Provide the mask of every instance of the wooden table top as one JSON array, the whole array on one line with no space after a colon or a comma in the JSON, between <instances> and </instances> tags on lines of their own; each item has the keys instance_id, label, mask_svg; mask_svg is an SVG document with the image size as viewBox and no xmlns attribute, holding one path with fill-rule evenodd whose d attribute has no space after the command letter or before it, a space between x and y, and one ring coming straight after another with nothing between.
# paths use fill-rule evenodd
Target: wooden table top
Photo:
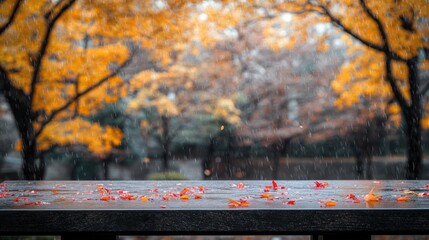
<instances>
[{"instance_id":1,"label":"wooden table top","mask_svg":"<svg viewBox=\"0 0 429 240\"><path fill-rule=\"evenodd\" d=\"M56 181L7 181L0 184L0 235L22 233L39 233L52 234L68 232L110 232L118 234L282 234L342 233L358 232L399 234L408 234L429 233L429 181L251 181ZM373 195L367 195L373 189ZM367 201L370 196L374 201Z\"/></svg>"}]
</instances>

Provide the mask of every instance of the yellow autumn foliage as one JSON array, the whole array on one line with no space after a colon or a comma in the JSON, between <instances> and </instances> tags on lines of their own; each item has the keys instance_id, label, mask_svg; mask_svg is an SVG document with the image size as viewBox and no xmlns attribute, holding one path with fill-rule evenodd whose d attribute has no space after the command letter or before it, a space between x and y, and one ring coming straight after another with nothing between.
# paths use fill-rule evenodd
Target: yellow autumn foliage
<instances>
[{"instance_id":1,"label":"yellow autumn foliage","mask_svg":"<svg viewBox=\"0 0 429 240\"><path fill-rule=\"evenodd\" d=\"M235 104L234 104L233 100L226 98L222 98L218 99L215 106L214 107L213 111L213 115L219 118L221 118L233 125L237 125L241 122L240 115L240 110L236 108Z\"/></svg>"},{"instance_id":2,"label":"yellow autumn foliage","mask_svg":"<svg viewBox=\"0 0 429 240\"><path fill-rule=\"evenodd\" d=\"M198 1L188 1L176 0L160 1L156 4L151 1L122 0L100 1L85 0L73 2L56 21L55 16L60 13L62 8L71 2L67 0L53 1L44 0L38 1L30 1L22 1L14 20L0 36L0 65L7 73L12 86L31 98L31 112L40 114L33 122L34 132L42 131L37 139L37 150L44 150L54 145L83 144L96 154L103 154L120 144L122 136L119 130L109 127L103 128L96 123L92 124L74 116L87 116L95 113L107 104L116 102L130 93L123 87L124 83L122 76L113 72L133 55L129 42L155 51L150 52L152 59L166 65L171 63L171 52L182 50L185 43L194 39L197 35L192 25L193 12ZM16 1L0 1L0 26L4 24L11 15ZM168 99L160 98L154 104L168 114L178 114ZM193 83L185 83L186 88L191 88ZM50 32L48 27L51 21L54 23Z\"/></svg>"}]
</instances>

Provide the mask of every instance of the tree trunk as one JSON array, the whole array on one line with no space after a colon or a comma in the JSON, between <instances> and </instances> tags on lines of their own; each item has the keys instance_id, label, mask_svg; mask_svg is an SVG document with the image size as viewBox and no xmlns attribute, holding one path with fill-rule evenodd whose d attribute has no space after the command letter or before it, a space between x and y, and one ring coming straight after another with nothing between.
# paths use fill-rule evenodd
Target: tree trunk
<instances>
[{"instance_id":1,"label":"tree trunk","mask_svg":"<svg viewBox=\"0 0 429 240\"><path fill-rule=\"evenodd\" d=\"M359 179L364 179L364 160L362 155L359 150L355 149L356 168L356 172L358 180Z\"/></svg>"},{"instance_id":2,"label":"tree trunk","mask_svg":"<svg viewBox=\"0 0 429 240\"><path fill-rule=\"evenodd\" d=\"M364 179L371 179L373 178L371 164L372 166L372 153L367 154L363 160L364 160L365 170L364 175Z\"/></svg>"},{"instance_id":3,"label":"tree trunk","mask_svg":"<svg viewBox=\"0 0 429 240\"><path fill-rule=\"evenodd\" d=\"M23 90L15 88L10 82L6 72L0 65L0 88L4 95L9 105L22 141L22 151L23 163L22 168L25 180L33 180L37 179L36 174L36 165L35 161L37 152L35 131L31 121L35 118L31 108L31 102L29 97Z\"/></svg>"},{"instance_id":4,"label":"tree trunk","mask_svg":"<svg viewBox=\"0 0 429 240\"><path fill-rule=\"evenodd\" d=\"M38 159L39 161L39 163L37 167L36 166L36 170L35 177L36 175L36 180L43 180L45 175L46 169L46 165L45 161L44 154L41 154Z\"/></svg>"},{"instance_id":5,"label":"tree trunk","mask_svg":"<svg viewBox=\"0 0 429 240\"><path fill-rule=\"evenodd\" d=\"M161 119L162 123L161 121L162 130L161 128L162 134L161 138L162 144L161 142L162 150L162 157L163 163L162 168L164 172L167 172L169 169L169 162L170 146L170 142L169 123L169 118L165 116L162 116Z\"/></svg>"},{"instance_id":6,"label":"tree trunk","mask_svg":"<svg viewBox=\"0 0 429 240\"><path fill-rule=\"evenodd\" d=\"M279 166L280 158L280 154L281 150L280 149L282 148L281 144L274 144L271 149L272 151L273 164L272 169L273 174L272 176L274 180L278 179Z\"/></svg>"},{"instance_id":7,"label":"tree trunk","mask_svg":"<svg viewBox=\"0 0 429 240\"><path fill-rule=\"evenodd\" d=\"M416 57L407 62L409 77L409 82L411 97L411 104L409 108L405 112L406 132L407 140L407 155L408 159L407 166L407 172L406 179L419 179L420 177L422 157L422 126L421 128L422 110L421 95L419 91L418 71L417 64L418 62Z\"/></svg>"},{"instance_id":8,"label":"tree trunk","mask_svg":"<svg viewBox=\"0 0 429 240\"><path fill-rule=\"evenodd\" d=\"M370 121L366 125L360 126L358 130L353 133L354 137L353 143L355 156L356 160L356 171L358 179L372 179L372 173L371 164L374 147L376 144L377 139L375 138L374 134L377 129L372 128L377 125Z\"/></svg>"},{"instance_id":9,"label":"tree trunk","mask_svg":"<svg viewBox=\"0 0 429 240\"><path fill-rule=\"evenodd\" d=\"M233 179L235 171L236 170L234 165L233 162L233 156L232 158L234 151L234 137L232 132L230 131L232 130L228 130L228 133L227 138L228 136L227 142L228 140L225 155L226 164L227 168L227 171L229 179Z\"/></svg>"},{"instance_id":10,"label":"tree trunk","mask_svg":"<svg viewBox=\"0 0 429 240\"><path fill-rule=\"evenodd\" d=\"M278 179L279 175L280 162L280 158L286 156L290 142L290 139L285 139L280 142L281 143L274 144L272 148L273 162L273 179Z\"/></svg>"},{"instance_id":11,"label":"tree trunk","mask_svg":"<svg viewBox=\"0 0 429 240\"><path fill-rule=\"evenodd\" d=\"M22 152L23 160L23 164L22 169L24 174L24 178L27 180L36 180L37 178L36 155L37 154L36 149L36 145L34 139L28 139L26 135L25 137L27 131L19 128L19 132L21 133L21 136L23 148Z\"/></svg>"},{"instance_id":12,"label":"tree trunk","mask_svg":"<svg viewBox=\"0 0 429 240\"><path fill-rule=\"evenodd\" d=\"M209 144L206 157L203 159L202 166L204 179L207 180L211 178L212 172L212 161L215 148L215 140L214 138L210 138ZM210 172L207 172L208 171Z\"/></svg>"},{"instance_id":13,"label":"tree trunk","mask_svg":"<svg viewBox=\"0 0 429 240\"><path fill-rule=\"evenodd\" d=\"M110 160L109 158L108 158L104 160L103 163L103 172L104 180L109 180L109 176L110 178L109 174Z\"/></svg>"}]
</instances>

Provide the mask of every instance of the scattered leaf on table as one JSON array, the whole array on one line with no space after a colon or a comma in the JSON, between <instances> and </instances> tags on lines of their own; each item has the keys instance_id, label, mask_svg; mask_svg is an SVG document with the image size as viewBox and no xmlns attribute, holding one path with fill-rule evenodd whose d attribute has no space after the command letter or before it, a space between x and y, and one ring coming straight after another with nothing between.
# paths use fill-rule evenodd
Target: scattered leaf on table
<instances>
[{"instance_id":1,"label":"scattered leaf on table","mask_svg":"<svg viewBox=\"0 0 429 240\"><path fill-rule=\"evenodd\" d=\"M331 200L329 201L324 202L325 207L331 207L336 206L336 201Z\"/></svg>"},{"instance_id":2,"label":"scattered leaf on table","mask_svg":"<svg viewBox=\"0 0 429 240\"><path fill-rule=\"evenodd\" d=\"M423 193L419 193L418 196L421 197L428 197L429 196L429 192L421 192Z\"/></svg>"},{"instance_id":3,"label":"scattered leaf on table","mask_svg":"<svg viewBox=\"0 0 429 240\"><path fill-rule=\"evenodd\" d=\"M398 197L396 200L396 201L401 202L403 202L411 200L411 198L407 197L405 197L401 196L403 197Z\"/></svg>"},{"instance_id":4,"label":"scattered leaf on table","mask_svg":"<svg viewBox=\"0 0 429 240\"><path fill-rule=\"evenodd\" d=\"M272 185L274 190L277 190L278 189L278 185L275 180L272 180Z\"/></svg>"},{"instance_id":5,"label":"scattered leaf on table","mask_svg":"<svg viewBox=\"0 0 429 240\"><path fill-rule=\"evenodd\" d=\"M232 208L239 207L247 207L249 206L249 202L245 200L241 199L238 201L231 199L229 199L229 204L228 206Z\"/></svg>"},{"instance_id":6,"label":"scattered leaf on table","mask_svg":"<svg viewBox=\"0 0 429 240\"><path fill-rule=\"evenodd\" d=\"M356 199L356 196L353 194L347 194L345 197L345 198L350 199Z\"/></svg>"},{"instance_id":7,"label":"scattered leaf on table","mask_svg":"<svg viewBox=\"0 0 429 240\"><path fill-rule=\"evenodd\" d=\"M380 199L380 195L377 195L373 194L373 192L374 188L372 188L368 194L364 196L364 200L367 202L378 202Z\"/></svg>"},{"instance_id":8,"label":"scattered leaf on table","mask_svg":"<svg viewBox=\"0 0 429 240\"><path fill-rule=\"evenodd\" d=\"M414 191L408 190L404 190L404 193L408 195L418 195L418 193Z\"/></svg>"},{"instance_id":9,"label":"scattered leaf on table","mask_svg":"<svg viewBox=\"0 0 429 240\"><path fill-rule=\"evenodd\" d=\"M328 182L323 182L315 181L314 184L315 184L314 187L318 189L325 188L329 185Z\"/></svg>"},{"instance_id":10,"label":"scattered leaf on table","mask_svg":"<svg viewBox=\"0 0 429 240\"><path fill-rule=\"evenodd\" d=\"M264 193L260 195L260 198L271 199L272 199L272 196L269 194Z\"/></svg>"},{"instance_id":11,"label":"scattered leaf on table","mask_svg":"<svg viewBox=\"0 0 429 240\"><path fill-rule=\"evenodd\" d=\"M150 199L149 198L145 196L142 196L140 199L141 201L146 202Z\"/></svg>"}]
</instances>

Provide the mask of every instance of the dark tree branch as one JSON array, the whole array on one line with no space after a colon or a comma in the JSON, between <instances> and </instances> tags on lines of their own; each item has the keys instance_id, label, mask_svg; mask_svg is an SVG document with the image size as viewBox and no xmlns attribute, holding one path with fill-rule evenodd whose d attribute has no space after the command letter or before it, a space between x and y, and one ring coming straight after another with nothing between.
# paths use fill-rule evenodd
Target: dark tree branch
<instances>
[{"instance_id":1,"label":"dark tree branch","mask_svg":"<svg viewBox=\"0 0 429 240\"><path fill-rule=\"evenodd\" d=\"M322 14L326 15L330 20L344 31L363 44L366 45L366 46L379 51L384 51L383 46L378 45L368 41L364 39L356 33L351 29L347 27L342 23L340 19L334 16L326 6L322 5L320 5L323 11Z\"/></svg>"},{"instance_id":2,"label":"dark tree branch","mask_svg":"<svg viewBox=\"0 0 429 240\"><path fill-rule=\"evenodd\" d=\"M328 17L331 21L345 32L366 46L375 50L380 51L388 55L394 60L400 61L402 62L406 62L406 59L401 58L401 57L394 53L390 51L386 50L385 46L381 45L378 45L364 39L356 33L350 28L346 27L340 19L334 16L326 6L322 5L318 6L324 11L320 13ZM384 39L383 36L382 39Z\"/></svg>"},{"instance_id":3,"label":"dark tree branch","mask_svg":"<svg viewBox=\"0 0 429 240\"><path fill-rule=\"evenodd\" d=\"M382 51L390 51L389 43L388 39L387 34L380 20L370 8L366 5L365 0L359 0L360 4L362 8L368 15L376 24L380 34L383 42L383 46Z\"/></svg>"},{"instance_id":4,"label":"dark tree branch","mask_svg":"<svg viewBox=\"0 0 429 240\"><path fill-rule=\"evenodd\" d=\"M33 65L34 70L33 70L31 82L30 94L30 98L31 104L33 104L36 86L39 80L39 73L41 69L41 66L42 60L46 53L47 47L48 47L51 36L51 34L57 21L65 12L67 10L72 6L75 1L76 0L70 0L62 6L61 7L55 15L52 15L54 10L52 10L52 14L48 14L48 23L47 25L45 34L42 41L41 46Z\"/></svg>"},{"instance_id":5,"label":"dark tree branch","mask_svg":"<svg viewBox=\"0 0 429 240\"><path fill-rule=\"evenodd\" d=\"M17 0L13 8L12 12L10 16L5 23L1 26L0 27L0 35L3 34L3 33L13 22L15 18L19 8L21 6L22 0Z\"/></svg>"},{"instance_id":6,"label":"dark tree branch","mask_svg":"<svg viewBox=\"0 0 429 240\"><path fill-rule=\"evenodd\" d=\"M42 132L48 123L49 123L60 113L65 110L83 96L89 93L100 86L111 78L119 74L121 70L127 66L131 61L133 57L133 51L129 58L120 65L116 70L112 72L108 75L99 80L95 83L89 87L82 91L77 94L62 106L52 111L52 113L41 123L40 127L37 131L36 133L36 137L38 137Z\"/></svg>"},{"instance_id":7,"label":"dark tree branch","mask_svg":"<svg viewBox=\"0 0 429 240\"><path fill-rule=\"evenodd\" d=\"M58 0L60 1L56 2L54 6L49 9L50 10L46 12L44 16L45 19L48 20L52 18L54 11L55 13L55 9L57 9L63 2L63 0Z\"/></svg>"},{"instance_id":8,"label":"dark tree branch","mask_svg":"<svg viewBox=\"0 0 429 240\"><path fill-rule=\"evenodd\" d=\"M408 111L409 106L403 95L400 91L399 86L398 86L394 77L392 73L392 60L387 54L385 57L385 63L386 79L391 87L393 93L397 101L404 113Z\"/></svg>"},{"instance_id":9,"label":"dark tree branch","mask_svg":"<svg viewBox=\"0 0 429 240\"><path fill-rule=\"evenodd\" d=\"M376 24L380 34L383 42L383 46L381 51L385 53L385 61L386 79L389 83L391 87L393 93L398 102L405 115L408 110L409 106L406 101L397 84L392 72L392 59L397 60L391 50L388 39L387 34L380 20L370 8L369 9L364 0L359 0L360 4L363 9L368 15ZM407 62L404 58L399 61L403 61Z\"/></svg>"}]
</instances>

